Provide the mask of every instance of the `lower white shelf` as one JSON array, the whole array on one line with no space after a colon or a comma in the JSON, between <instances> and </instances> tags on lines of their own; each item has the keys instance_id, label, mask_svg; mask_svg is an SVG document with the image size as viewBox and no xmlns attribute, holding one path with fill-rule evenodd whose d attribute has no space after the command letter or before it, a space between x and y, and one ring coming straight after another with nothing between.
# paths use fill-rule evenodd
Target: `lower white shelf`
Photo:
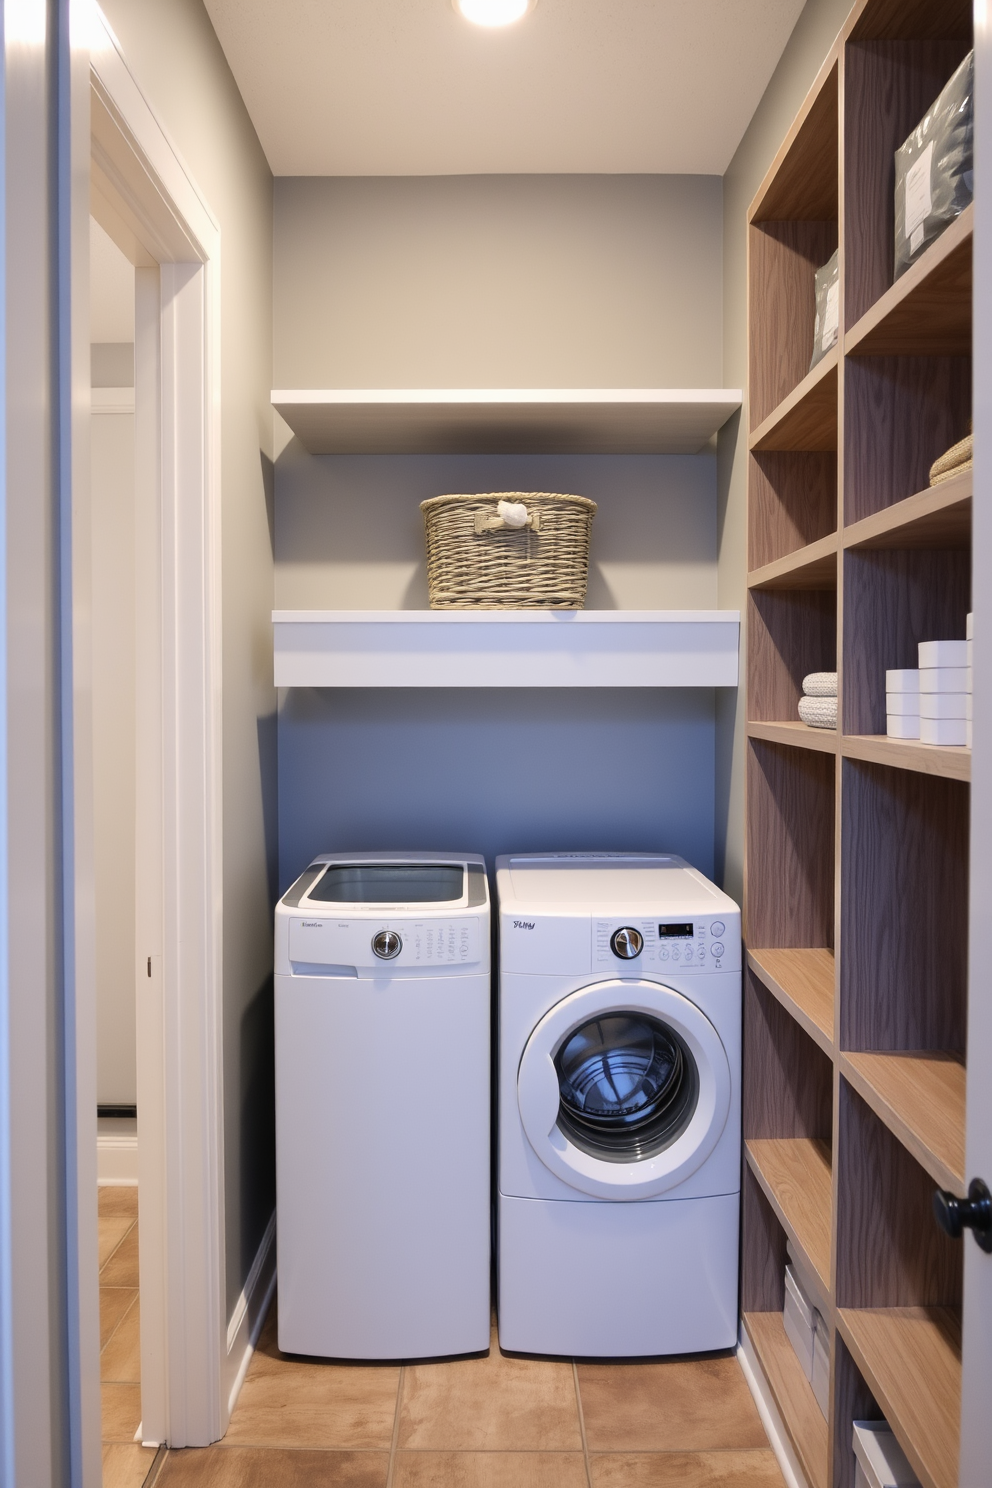
<instances>
[{"instance_id":1,"label":"lower white shelf","mask_svg":"<svg viewBox=\"0 0 992 1488\"><path fill-rule=\"evenodd\" d=\"M738 611L529 611L525 610L363 611L296 611L274 610L274 685L282 687L737 687L740 618Z\"/></svg>"}]
</instances>

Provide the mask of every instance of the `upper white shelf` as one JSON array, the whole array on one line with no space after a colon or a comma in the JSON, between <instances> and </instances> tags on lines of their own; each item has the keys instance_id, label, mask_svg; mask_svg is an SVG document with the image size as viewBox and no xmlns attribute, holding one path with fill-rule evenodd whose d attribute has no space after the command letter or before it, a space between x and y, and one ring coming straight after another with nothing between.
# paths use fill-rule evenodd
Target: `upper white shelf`
<instances>
[{"instance_id":1,"label":"upper white shelf","mask_svg":"<svg viewBox=\"0 0 992 1488\"><path fill-rule=\"evenodd\" d=\"M740 389L608 389L376 389L272 390L272 404L311 454L384 453L697 453L742 404Z\"/></svg>"},{"instance_id":2,"label":"upper white shelf","mask_svg":"<svg viewBox=\"0 0 992 1488\"><path fill-rule=\"evenodd\" d=\"M739 611L652 611L488 610L352 611L273 611L275 686L298 687L734 687L738 684Z\"/></svg>"}]
</instances>

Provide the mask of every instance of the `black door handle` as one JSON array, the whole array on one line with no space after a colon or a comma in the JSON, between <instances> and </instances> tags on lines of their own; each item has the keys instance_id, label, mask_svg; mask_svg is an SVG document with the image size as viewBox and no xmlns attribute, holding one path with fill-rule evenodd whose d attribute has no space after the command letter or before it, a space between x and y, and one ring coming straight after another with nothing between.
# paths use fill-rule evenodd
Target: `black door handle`
<instances>
[{"instance_id":1,"label":"black door handle","mask_svg":"<svg viewBox=\"0 0 992 1488\"><path fill-rule=\"evenodd\" d=\"M938 1224L951 1238L960 1238L965 1228L970 1228L978 1245L986 1252L992 1253L992 1194L982 1179L973 1179L969 1186L968 1199L963 1199L948 1191L936 1190L933 1199L934 1213Z\"/></svg>"}]
</instances>

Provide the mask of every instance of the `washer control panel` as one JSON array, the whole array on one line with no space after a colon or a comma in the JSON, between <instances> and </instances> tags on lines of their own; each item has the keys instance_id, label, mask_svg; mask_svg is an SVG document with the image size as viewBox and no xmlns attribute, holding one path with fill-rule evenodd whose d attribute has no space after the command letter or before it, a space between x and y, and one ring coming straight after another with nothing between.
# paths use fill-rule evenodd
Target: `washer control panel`
<instances>
[{"instance_id":1,"label":"washer control panel","mask_svg":"<svg viewBox=\"0 0 992 1488\"><path fill-rule=\"evenodd\" d=\"M596 919L592 927L592 961L595 969L628 967L642 970L695 972L739 969L740 964L739 927L720 919L696 918L692 920L659 919L638 919L624 922Z\"/></svg>"},{"instance_id":2,"label":"washer control panel","mask_svg":"<svg viewBox=\"0 0 992 1488\"><path fill-rule=\"evenodd\" d=\"M476 916L467 916L451 919L362 918L346 919L327 917L292 917L289 928L289 952L294 968L301 966L335 966L381 976L390 973L394 967L403 969L476 966L482 958L480 922Z\"/></svg>"}]
</instances>

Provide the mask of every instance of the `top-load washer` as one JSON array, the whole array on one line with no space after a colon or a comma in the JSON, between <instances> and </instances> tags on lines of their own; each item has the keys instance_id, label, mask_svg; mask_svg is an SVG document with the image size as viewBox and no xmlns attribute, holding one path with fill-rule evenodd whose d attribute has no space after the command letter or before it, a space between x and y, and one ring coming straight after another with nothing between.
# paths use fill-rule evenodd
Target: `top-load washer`
<instances>
[{"instance_id":1,"label":"top-load washer","mask_svg":"<svg viewBox=\"0 0 992 1488\"><path fill-rule=\"evenodd\" d=\"M739 910L730 898L678 856L610 854L553 854L497 858L499 928L498 1322L501 1345L508 1350L583 1356L644 1356L723 1349L737 1343L740 1164L741 955Z\"/></svg>"},{"instance_id":2,"label":"top-load washer","mask_svg":"<svg viewBox=\"0 0 992 1488\"><path fill-rule=\"evenodd\" d=\"M490 912L485 860L472 854L327 854L315 859L277 905L275 921L275 989L279 1346L286 1352L348 1358L413 1358L486 1350L490 1334Z\"/></svg>"}]
</instances>

